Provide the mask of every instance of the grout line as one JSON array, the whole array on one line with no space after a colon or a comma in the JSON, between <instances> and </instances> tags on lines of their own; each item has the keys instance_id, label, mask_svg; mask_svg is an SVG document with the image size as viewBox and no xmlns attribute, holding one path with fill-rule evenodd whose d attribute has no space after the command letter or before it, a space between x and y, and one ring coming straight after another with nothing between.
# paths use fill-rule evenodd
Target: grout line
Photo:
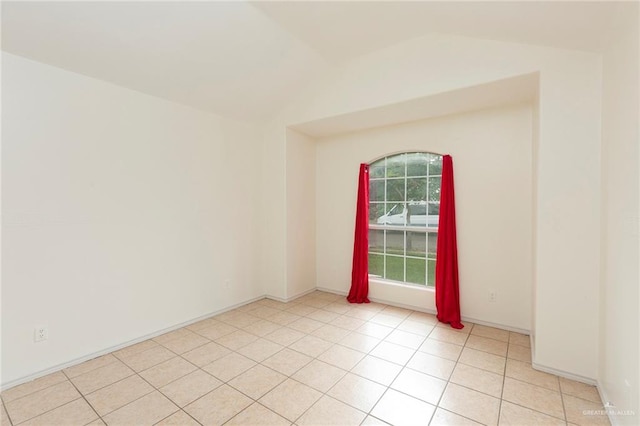
<instances>
[{"instance_id":1,"label":"grout line","mask_svg":"<svg viewBox=\"0 0 640 426\"><path fill-rule=\"evenodd\" d=\"M76 390L81 397L86 403L93 411L103 423L105 423L102 417L89 402L86 398L84 394L80 391L63 370L62 372L65 376L69 382Z\"/></svg>"},{"instance_id":2,"label":"grout line","mask_svg":"<svg viewBox=\"0 0 640 426\"><path fill-rule=\"evenodd\" d=\"M9 420L10 425L13 425L13 420L12 422L11 417L7 409L6 404L3 397L2 399L0 396L0 401L2 404L4 410Z\"/></svg>"}]
</instances>

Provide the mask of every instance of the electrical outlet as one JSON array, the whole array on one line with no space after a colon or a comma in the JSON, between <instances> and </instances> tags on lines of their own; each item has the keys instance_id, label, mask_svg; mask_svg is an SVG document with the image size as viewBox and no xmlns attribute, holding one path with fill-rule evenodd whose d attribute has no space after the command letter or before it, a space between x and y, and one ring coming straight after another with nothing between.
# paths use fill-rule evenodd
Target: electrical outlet
<instances>
[{"instance_id":1,"label":"electrical outlet","mask_svg":"<svg viewBox=\"0 0 640 426\"><path fill-rule=\"evenodd\" d=\"M493 290L491 290L490 292L489 290L488 297L490 302L496 302L497 300L497 291Z\"/></svg>"},{"instance_id":2,"label":"electrical outlet","mask_svg":"<svg viewBox=\"0 0 640 426\"><path fill-rule=\"evenodd\" d=\"M34 330L34 342L40 342L48 339L48 328L45 326L36 326Z\"/></svg>"}]
</instances>

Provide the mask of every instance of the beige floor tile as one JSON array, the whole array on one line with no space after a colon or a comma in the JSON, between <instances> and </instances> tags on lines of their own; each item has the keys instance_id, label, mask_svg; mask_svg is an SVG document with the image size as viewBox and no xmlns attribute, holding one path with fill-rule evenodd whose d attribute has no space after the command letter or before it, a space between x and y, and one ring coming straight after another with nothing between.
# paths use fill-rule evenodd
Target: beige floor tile
<instances>
[{"instance_id":1,"label":"beige floor tile","mask_svg":"<svg viewBox=\"0 0 640 426\"><path fill-rule=\"evenodd\" d=\"M97 419L91 422L86 424L85 426L106 426L106 422L105 424L104 421L100 419Z\"/></svg>"},{"instance_id":2,"label":"beige floor tile","mask_svg":"<svg viewBox=\"0 0 640 426\"><path fill-rule=\"evenodd\" d=\"M438 322L436 315L424 312L414 311L405 319L412 321L435 326Z\"/></svg>"},{"instance_id":3,"label":"beige floor tile","mask_svg":"<svg viewBox=\"0 0 640 426\"><path fill-rule=\"evenodd\" d=\"M389 425L389 424L377 418L370 415L369 414L361 424L361 426L385 426Z\"/></svg>"},{"instance_id":4,"label":"beige floor tile","mask_svg":"<svg viewBox=\"0 0 640 426\"><path fill-rule=\"evenodd\" d=\"M109 413L147 394L152 392L154 388L137 375L133 375L96 391L85 396L87 400L100 416L104 416Z\"/></svg>"},{"instance_id":5,"label":"beige floor tile","mask_svg":"<svg viewBox=\"0 0 640 426\"><path fill-rule=\"evenodd\" d=\"M364 412L369 412L380 398L385 391L386 387L354 374L348 373L326 393L332 397Z\"/></svg>"},{"instance_id":6,"label":"beige floor tile","mask_svg":"<svg viewBox=\"0 0 640 426\"><path fill-rule=\"evenodd\" d=\"M109 425L152 425L164 419L180 409L158 391L154 392L134 401L131 403L115 411L104 417L105 422Z\"/></svg>"},{"instance_id":7,"label":"beige floor tile","mask_svg":"<svg viewBox=\"0 0 640 426\"><path fill-rule=\"evenodd\" d=\"M0 425L4 426L9 425L11 424L10 420L6 411L3 404L0 401Z\"/></svg>"},{"instance_id":8,"label":"beige floor tile","mask_svg":"<svg viewBox=\"0 0 640 426\"><path fill-rule=\"evenodd\" d=\"M161 387L190 373L197 369L197 367L180 357L177 357L143 371L139 374L152 385L157 388Z\"/></svg>"},{"instance_id":9,"label":"beige floor tile","mask_svg":"<svg viewBox=\"0 0 640 426\"><path fill-rule=\"evenodd\" d=\"M325 395L319 400L296 421L297 426L333 425L340 426L351 425L358 425L366 418L366 413L358 410L332 398Z\"/></svg>"},{"instance_id":10,"label":"beige floor tile","mask_svg":"<svg viewBox=\"0 0 640 426\"><path fill-rule=\"evenodd\" d=\"M157 345L143 352L137 352L130 355L123 355L119 357L124 363L137 372L144 370L175 357L177 355L164 347L159 345Z\"/></svg>"},{"instance_id":11,"label":"beige floor tile","mask_svg":"<svg viewBox=\"0 0 640 426\"><path fill-rule=\"evenodd\" d=\"M407 318L407 317L415 311L408 309L394 306L390 305L388 305L380 312L389 315L396 316L403 319Z\"/></svg>"},{"instance_id":12,"label":"beige floor tile","mask_svg":"<svg viewBox=\"0 0 640 426\"><path fill-rule=\"evenodd\" d=\"M286 376L290 376L297 371L309 363L310 363L313 358L295 351L288 348L285 348L276 354L263 361L262 364Z\"/></svg>"},{"instance_id":13,"label":"beige floor tile","mask_svg":"<svg viewBox=\"0 0 640 426\"><path fill-rule=\"evenodd\" d=\"M602 403L600 396L596 387L594 386L561 377L559 379L560 383L561 391L564 394L591 401L600 404Z\"/></svg>"},{"instance_id":14,"label":"beige floor tile","mask_svg":"<svg viewBox=\"0 0 640 426\"><path fill-rule=\"evenodd\" d=\"M271 320L272 317L276 315L282 311L281 309L277 309L266 306L263 305L251 311L250 314L256 317L264 319Z\"/></svg>"},{"instance_id":15,"label":"beige floor tile","mask_svg":"<svg viewBox=\"0 0 640 426\"><path fill-rule=\"evenodd\" d=\"M507 401L502 401L499 423L502 426L562 426L566 424L563 420L514 404Z\"/></svg>"},{"instance_id":16,"label":"beige floor tile","mask_svg":"<svg viewBox=\"0 0 640 426\"><path fill-rule=\"evenodd\" d=\"M351 370L351 372L368 379L386 386L390 385L402 369L400 365L371 356L367 356Z\"/></svg>"},{"instance_id":17,"label":"beige floor tile","mask_svg":"<svg viewBox=\"0 0 640 426\"><path fill-rule=\"evenodd\" d=\"M400 373L391 386L391 388L427 402L433 405L437 405L446 386L447 382L438 378L405 368Z\"/></svg>"},{"instance_id":18,"label":"beige floor tile","mask_svg":"<svg viewBox=\"0 0 640 426\"><path fill-rule=\"evenodd\" d=\"M527 347L530 347L530 336L518 333L513 332L509 332L509 343L511 343Z\"/></svg>"},{"instance_id":19,"label":"beige floor tile","mask_svg":"<svg viewBox=\"0 0 640 426\"><path fill-rule=\"evenodd\" d=\"M303 317L287 325L288 327L301 332L306 333L310 333L323 326L325 323L318 321L304 317Z\"/></svg>"},{"instance_id":20,"label":"beige floor tile","mask_svg":"<svg viewBox=\"0 0 640 426\"><path fill-rule=\"evenodd\" d=\"M471 331L471 335L474 335L501 341L505 342L509 342L509 336L510 332L508 331L492 327L475 324Z\"/></svg>"},{"instance_id":21,"label":"beige floor tile","mask_svg":"<svg viewBox=\"0 0 640 426\"><path fill-rule=\"evenodd\" d=\"M305 336L299 340L289 346L289 348L314 358L321 354L331 347L333 345L331 343L313 336Z\"/></svg>"},{"instance_id":22,"label":"beige floor tile","mask_svg":"<svg viewBox=\"0 0 640 426\"><path fill-rule=\"evenodd\" d=\"M322 392L326 392L346 374L346 371L318 360L313 360L308 364L293 375L292 378L302 383Z\"/></svg>"},{"instance_id":23,"label":"beige floor tile","mask_svg":"<svg viewBox=\"0 0 640 426\"><path fill-rule=\"evenodd\" d=\"M121 380L134 374L134 371L120 361L118 361L107 365L71 379L73 383L82 394L86 395L99 389Z\"/></svg>"},{"instance_id":24,"label":"beige floor tile","mask_svg":"<svg viewBox=\"0 0 640 426\"><path fill-rule=\"evenodd\" d=\"M218 387L223 383L209 374L201 370L197 370L160 388L160 391L177 405L182 408L187 405Z\"/></svg>"},{"instance_id":25,"label":"beige floor tile","mask_svg":"<svg viewBox=\"0 0 640 426\"><path fill-rule=\"evenodd\" d=\"M223 321L235 327L244 329L248 326L262 320L261 319L251 315L242 313L237 313L237 311L232 311L236 314Z\"/></svg>"},{"instance_id":26,"label":"beige floor tile","mask_svg":"<svg viewBox=\"0 0 640 426\"><path fill-rule=\"evenodd\" d=\"M185 327L187 329L192 331L196 331L221 323L214 318L208 318L206 319L205 319L189 325Z\"/></svg>"},{"instance_id":27,"label":"beige floor tile","mask_svg":"<svg viewBox=\"0 0 640 426\"><path fill-rule=\"evenodd\" d=\"M286 311L281 311L274 315L268 317L269 320L278 324L285 326L294 322L301 318L300 316Z\"/></svg>"},{"instance_id":28,"label":"beige floor tile","mask_svg":"<svg viewBox=\"0 0 640 426\"><path fill-rule=\"evenodd\" d=\"M450 360L422 352L416 352L407 364L407 367L445 380L448 380L452 373L456 363Z\"/></svg>"},{"instance_id":29,"label":"beige floor tile","mask_svg":"<svg viewBox=\"0 0 640 426\"><path fill-rule=\"evenodd\" d=\"M118 360L111 354L107 354L102 356L101 356L82 363L65 369L63 371L66 376L70 378L76 377L83 374L96 369L107 365Z\"/></svg>"},{"instance_id":30,"label":"beige floor tile","mask_svg":"<svg viewBox=\"0 0 640 426\"><path fill-rule=\"evenodd\" d=\"M346 315L342 315L330 322L330 324L342 328L346 329L350 331L355 331L360 327L365 324L366 321Z\"/></svg>"},{"instance_id":31,"label":"beige floor tile","mask_svg":"<svg viewBox=\"0 0 640 426\"><path fill-rule=\"evenodd\" d=\"M264 338L284 346L288 346L292 344L298 340L304 337L306 334L296 330L286 327L280 327L280 328L266 335Z\"/></svg>"},{"instance_id":32,"label":"beige floor tile","mask_svg":"<svg viewBox=\"0 0 640 426\"><path fill-rule=\"evenodd\" d=\"M284 382L268 393L259 400L260 403L280 415L293 422L319 399L322 394L308 386L291 379L289 379ZM295 394L295 398L291 397Z\"/></svg>"},{"instance_id":33,"label":"beige floor tile","mask_svg":"<svg viewBox=\"0 0 640 426\"><path fill-rule=\"evenodd\" d=\"M466 347L494 354L499 356L506 357L508 344L509 343L497 340L474 335L472 333L469 337L465 345Z\"/></svg>"},{"instance_id":34,"label":"beige floor tile","mask_svg":"<svg viewBox=\"0 0 640 426\"><path fill-rule=\"evenodd\" d=\"M504 373L506 362L506 358L465 347L460 356L458 362L469 365L499 374L503 375Z\"/></svg>"},{"instance_id":35,"label":"beige floor tile","mask_svg":"<svg viewBox=\"0 0 640 426\"><path fill-rule=\"evenodd\" d=\"M359 333L363 334L379 339L383 339L387 337L394 329L391 327L371 322L367 322L355 330Z\"/></svg>"},{"instance_id":36,"label":"beige floor tile","mask_svg":"<svg viewBox=\"0 0 640 426\"><path fill-rule=\"evenodd\" d=\"M451 383L454 383L492 396L497 398L501 398L504 378L504 376L474 367L463 364L457 364L453 373L450 379Z\"/></svg>"},{"instance_id":37,"label":"beige floor tile","mask_svg":"<svg viewBox=\"0 0 640 426\"><path fill-rule=\"evenodd\" d=\"M215 340L221 338L234 332L238 330L238 329L230 325L216 321L216 323L207 327L200 329L196 330L196 333L202 336L211 340Z\"/></svg>"},{"instance_id":38,"label":"beige floor tile","mask_svg":"<svg viewBox=\"0 0 640 426\"><path fill-rule=\"evenodd\" d=\"M323 309L330 312L334 312L340 315L344 315L347 312L353 308L347 303L349 302L343 303L342 301L338 301L325 306Z\"/></svg>"},{"instance_id":39,"label":"beige floor tile","mask_svg":"<svg viewBox=\"0 0 640 426\"><path fill-rule=\"evenodd\" d=\"M333 312L321 309L306 315L306 317L311 319L325 323L329 323L334 320L340 316L338 313Z\"/></svg>"},{"instance_id":40,"label":"beige floor tile","mask_svg":"<svg viewBox=\"0 0 640 426\"><path fill-rule=\"evenodd\" d=\"M253 401L249 398L231 387L227 385L223 385L183 408L186 412L202 424L206 424L221 425L236 415L251 404Z\"/></svg>"},{"instance_id":41,"label":"beige floor tile","mask_svg":"<svg viewBox=\"0 0 640 426\"><path fill-rule=\"evenodd\" d=\"M199 367L202 367L231 353L231 350L214 342L209 343L182 354L182 357L192 363Z\"/></svg>"},{"instance_id":42,"label":"beige floor tile","mask_svg":"<svg viewBox=\"0 0 640 426\"><path fill-rule=\"evenodd\" d=\"M255 400L259 399L261 397L281 383L288 377L262 365L256 365L228 382L229 385Z\"/></svg>"},{"instance_id":43,"label":"beige floor tile","mask_svg":"<svg viewBox=\"0 0 640 426\"><path fill-rule=\"evenodd\" d=\"M435 410L434 406L418 399L409 396L391 389L389 389L382 397L371 412L372 415L392 425L413 426L411 425L423 426L429 422Z\"/></svg>"},{"instance_id":44,"label":"beige floor tile","mask_svg":"<svg viewBox=\"0 0 640 426\"><path fill-rule=\"evenodd\" d=\"M321 299L314 298L312 299L304 300L302 303L309 306L319 309L323 308L327 306L332 303L330 301Z\"/></svg>"},{"instance_id":45,"label":"beige floor tile","mask_svg":"<svg viewBox=\"0 0 640 426\"><path fill-rule=\"evenodd\" d=\"M63 425L84 425L93 421L98 420L98 416L95 412L84 399L80 398L73 401L21 424L21 426L40 426Z\"/></svg>"},{"instance_id":46,"label":"beige floor tile","mask_svg":"<svg viewBox=\"0 0 640 426\"><path fill-rule=\"evenodd\" d=\"M231 353L201 368L222 381L226 382L247 370L255 365L255 362L237 353Z\"/></svg>"},{"instance_id":47,"label":"beige floor tile","mask_svg":"<svg viewBox=\"0 0 640 426\"><path fill-rule=\"evenodd\" d=\"M185 412L181 410L174 413L156 424L158 426L200 426L200 424Z\"/></svg>"},{"instance_id":48,"label":"beige floor tile","mask_svg":"<svg viewBox=\"0 0 640 426\"><path fill-rule=\"evenodd\" d=\"M359 319L364 321L368 321L378 313L377 311L368 310L368 309L356 306L350 310L345 313L344 315Z\"/></svg>"},{"instance_id":49,"label":"beige floor tile","mask_svg":"<svg viewBox=\"0 0 640 426\"><path fill-rule=\"evenodd\" d=\"M62 382L67 381L67 377L61 372L55 372L26 383L13 387L1 393L2 399L6 403L44 389Z\"/></svg>"},{"instance_id":50,"label":"beige floor tile","mask_svg":"<svg viewBox=\"0 0 640 426\"><path fill-rule=\"evenodd\" d=\"M499 410L500 406L500 399L451 383L447 387L440 402L439 406L447 410L481 423L488 425L496 425L498 421Z\"/></svg>"},{"instance_id":51,"label":"beige floor tile","mask_svg":"<svg viewBox=\"0 0 640 426\"><path fill-rule=\"evenodd\" d=\"M553 375L535 370L532 368L531 364L511 359L508 359L506 366L505 375L512 378L546 388L558 392L560 391L558 376Z\"/></svg>"},{"instance_id":52,"label":"beige floor tile","mask_svg":"<svg viewBox=\"0 0 640 426\"><path fill-rule=\"evenodd\" d=\"M260 337L264 337L269 334L274 332L282 328L282 326L267 320L259 319L259 320L247 326L243 327L243 330L250 333Z\"/></svg>"},{"instance_id":53,"label":"beige floor tile","mask_svg":"<svg viewBox=\"0 0 640 426\"><path fill-rule=\"evenodd\" d=\"M385 341L383 341L372 350L370 354L379 358L402 365L405 365L411 358L416 350Z\"/></svg>"},{"instance_id":54,"label":"beige floor tile","mask_svg":"<svg viewBox=\"0 0 640 426\"><path fill-rule=\"evenodd\" d=\"M431 338L427 338L424 342L419 348L418 351L434 355L454 361L457 361L464 347L459 345L444 342Z\"/></svg>"},{"instance_id":55,"label":"beige floor tile","mask_svg":"<svg viewBox=\"0 0 640 426\"><path fill-rule=\"evenodd\" d=\"M430 334L429 338L437 340L448 343L459 345L464 345L469 335L463 332L455 331L453 329L436 326Z\"/></svg>"},{"instance_id":56,"label":"beige floor tile","mask_svg":"<svg viewBox=\"0 0 640 426\"><path fill-rule=\"evenodd\" d=\"M338 343L343 346L351 348L364 353L368 353L376 347L382 340L355 332L352 332L346 336L340 341Z\"/></svg>"},{"instance_id":57,"label":"beige floor tile","mask_svg":"<svg viewBox=\"0 0 640 426\"><path fill-rule=\"evenodd\" d=\"M192 331L186 328L181 328L176 330L169 332L153 338L153 340L160 344L164 344L172 340L192 335L193 333Z\"/></svg>"},{"instance_id":58,"label":"beige floor tile","mask_svg":"<svg viewBox=\"0 0 640 426\"><path fill-rule=\"evenodd\" d=\"M131 345L117 351L113 352L113 355L121 359L129 357L135 354L143 352L155 347L159 346L159 344L153 340L149 339L136 344Z\"/></svg>"},{"instance_id":59,"label":"beige floor tile","mask_svg":"<svg viewBox=\"0 0 640 426\"><path fill-rule=\"evenodd\" d=\"M262 405L256 402L238 414L228 422L224 426L245 426L249 425L254 426L287 426L291 425L291 422L275 413Z\"/></svg>"},{"instance_id":60,"label":"beige floor tile","mask_svg":"<svg viewBox=\"0 0 640 426\"><path fill-rule=\"evenodd\" d=\"M397 327L404 319L400 317L392 315L387 314L383 311L375 316L368 321L374 323L393 328Z\"/></svg>"},{"instance_id":61,"label":"beige floor tile","mask_svg":"<svg viewBox=\"0 0 640 426\"><path fill-rule=\"evenodd\" d=\"M268 340L261 338L239 349L237 352L257 362L260 362L264 360L278 352L284 348L283 346Z\"/></svg>"},{"instance_id":62,"label":"beige floor tile","mask_svg":"<svg viewBox=\"0 0 640 426\"><path fill-rule=\"evenodd\" d=\"M365 354L355 350L338 345L334 345L326 351L317 357L320 360L344 370L350 370L359 362L364 358Z\"/></svg>"},{"instance_id":63,"label":"beige floor tile","mask_svg":"<svg viewBox=\"0 0 640 426\"><path fill-rule=\"evenodd\" d=\"M506 377L504 382L503 395L502 399L561 419L564 419L564 411L561 397L559 392L556 392L537 386Z\"/></svg>"},{"instance_id":64,"label":"beige floor tile","mask_svg":"<svg viewBox=\"0 0 640 426\"><path fill-rule=\"evenodd\" d=\"M568 395L564 394L563 397L563 401L567 419L570 422L579 425L609 425L610 423L605 409L601 403L597 403Z\"/></svg>"},{"instance_id":65,"label":"beige floor tile","mask_svg":"<svg viewBox=\"0 0 640 426\"><path fill-rule=\"evenodd\" d=\"M336 343L340 341L350 334L350 331L333 325L328 324L319 328L310 334L314 336L333 343Z\"/></svg>"},{"instance_id":66,"label":"beige floor tile","mask_svg":"<svg viewBox=\"0 0 640 426\"><path fill-rule=\"evenodd\" d=\"M385 338L385 341L406 347L416 350L421 346L427 336L416 334L406 331L396 329Z\"/></svg>"},{"instance_id":67,"label":"beige floor tile","mask_svg":"<svg viewBox=\"0 0 640 426\"><path fill-rule=\"evenodd\" d=\"M307 305L301 304L297 304L285 309L288 312L301 316L305 316L309 314L318 310L318 309L312 307Z\"/></svg>"},{"instance_id":68,"label":"beige floor tile","mask_svg":"<svg viewBox=\"0 0 640 426\"><path fill-rule=\"evenodd\" d=\"M480 426L481 424L467 418L443 409L441 408L437 408L429 425L430 426L453 426L451 425L460 426Z\"/></svg>"},{"instance_id":69,"label":"beige floor tile","mask_svg":"<svg viewBox=\"0 0 640 426\"><path fill-rule=\"evenodd\" d=\"M252 334L246 332L242 330L237 330L237 331L219 338L215 340L215 342L228 348L235 351L257 340L259 338Z\"/></svg>"},{"instance_id":70,"label":"beige floor tile","mask_svg":"<svg viewBox=\"0 0 640 426\"><path fill-rule=\"evenodd\" d=\"M81 396L70 382L65 381L55 385L45 388L9 402L4 405L12 422L15 425L45 413L81 397Z\"/></svg>"},{"instance_id":71,"label":"beige floor tile","mask_svg":"<svg viewBox=\"0 0 640 426\"><path fill-rule=\"evenodd\" d=\"M171 340L163 344L163 346L175 353L180 354L184 353L206 344L210 342L209 340L197 334L193 333L192 334L183 336L176 339Z\"/></svg>"},{"instance_id":72,"label":"beige floor tile","mask_svg":"<svg viewBox=\"0 0 640 426\"><path fill-rule=\"evenodd\" d=\"M529 347L522 346L515 344L509 344L507 354L507 358L514 359L519 361L531 363L532 358L531 351Z\"/></svg>"},{"instance_id":73,"label":"beige floor tile","mask_svg":"<svg viewBox=\"0 0 640 426\"><path fill-rule=\"evenodd\" d=\"M438 321L436 324L436 328L460 334L465 334L469 335L475 324L470 322L465 321L463 324L463 328L462 329L458 329L454 328L448 323L446 323Z\"/></svg>"},{"instance_id":74,"label":"beige floor tile","mask_svg":"<svg viewBox=\"0 0 640 426\"><path fill-rule=\"evenodd\" d=\"M421 336L425 338L433 331L434 325L418 321L413 320L409 318L403 321L397 328L397 330L404 331Z\"/></svg>"}]
</instances>

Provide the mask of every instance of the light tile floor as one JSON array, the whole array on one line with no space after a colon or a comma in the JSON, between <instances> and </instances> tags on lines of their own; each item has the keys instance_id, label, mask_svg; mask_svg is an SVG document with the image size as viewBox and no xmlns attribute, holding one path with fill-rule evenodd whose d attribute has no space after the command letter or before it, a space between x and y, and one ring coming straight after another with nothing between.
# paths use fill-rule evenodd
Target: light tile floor
<instances>
[{"instance_id":1,"label":"light tile floor","mask_svg":"<svg viewBox=\"0 0 640 426\"><path fill-rule=\"evenodd\" d=\"M24 425L153 425L385 425L525 425L608 424L607 417L587 414L604 408L595 387L533 370L528 336L469 323L460 331L440 323L431 315L376 303L349 305L342 296L317 291L285 304L267 298L2 392L1 424Z\"/></svg>"}]
</instances>

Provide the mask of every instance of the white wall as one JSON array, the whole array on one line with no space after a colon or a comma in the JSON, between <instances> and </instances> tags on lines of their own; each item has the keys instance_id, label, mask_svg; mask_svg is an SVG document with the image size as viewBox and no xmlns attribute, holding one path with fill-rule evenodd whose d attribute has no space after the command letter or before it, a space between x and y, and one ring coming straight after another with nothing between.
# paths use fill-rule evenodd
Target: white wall
<instances>
[{"instance_id":1,"label":"white wall","mask_svg":"<svg viewBox=\"0 0 640 426\"><path fill-rule=\"evenodd\" d=\"M287 233L287 259L286 294L287 298L292 298L316 287L316 200L315 181L316 177L315 168L315 141L311 138L294 130L287 129L286 173Z\"/></svg>"},{"instance_id":2,"label":"white wall","mask_svg":"<svg viewBox=\"0 0 640 426\"><path fill-rule=\"evenodd\" d=\"M638 233L639 213L639 123L639 57L638 4L634 3L619 11L604 59L603 86L603 142L602 146L603 192L603 278L600 301L601 313L599 383L605 400L613 403L617 410L633 410L636 416L611 416L615 424L640 425L640 390L639 307Z\"/></svg>"},{"instance_id":3,"label":"white wall","mask_svg":"<svg viewBox=\"0 0 640 426\"><path fill-rule=\"evenodd\" d=\"M538 133L535 214L535 275L534 290L536 299L534 362L537 367L594 381L597 375L598 333L598 303L600 275L600 224L601 56L592 53L460 37L434 35L415 39L360 57L325 77L324 81L301 95L299 101L291 105L274 120L274 124L291 125L378 107L525 74L540 72L539 125ZM286 144L286 133L272 131L265 135L265 146L282 153ZM272 266L271 270L284 270L288 260L279 253L265 254L270 262L281 262L279 267ZM283 232L272 232L273 238L285 241L286 223ZM265 280L277 282L277 276L268 276ZM284 245L277 241L270 241L275 246ZM283 202L280 214L286 213Z\"/></svg>"},{"instance_id":4,"label":"white wall","mask_svg":"<svg viewBox=\"0 0 640 426\"><path fill-rule=\"evenodd\" d=\"M3 54L2 201L3 206L2 333L2 381L4 385L29 375L262 295L264 290L255 285L256 242L258 198L255 182L259 173L259 135L252 127L8 54ZM33 344L33 327L42 324L49 326L49 340Z\"/></svg>"},{"instance_id":5,"label":"white wall","mask_svg":"<svg viewBox=\"0 0 640 426\"><path fill-rule=\"evenodd\" d=\"M345 293L349 290L350 282L358 166L389 154L405 151L425 151L451 154L454 161L461 303L462 317L528 331L531 327L532 189L532 113L530 105L517 105L375 129L320 139L317 148L317 226L318 286ZM418 309L435 309L432 289L412 286L393 286L370 282L370 296ZM497 291L497 302L489 302L488 294L490 290Z\"/></svg>"}]
</instances>

